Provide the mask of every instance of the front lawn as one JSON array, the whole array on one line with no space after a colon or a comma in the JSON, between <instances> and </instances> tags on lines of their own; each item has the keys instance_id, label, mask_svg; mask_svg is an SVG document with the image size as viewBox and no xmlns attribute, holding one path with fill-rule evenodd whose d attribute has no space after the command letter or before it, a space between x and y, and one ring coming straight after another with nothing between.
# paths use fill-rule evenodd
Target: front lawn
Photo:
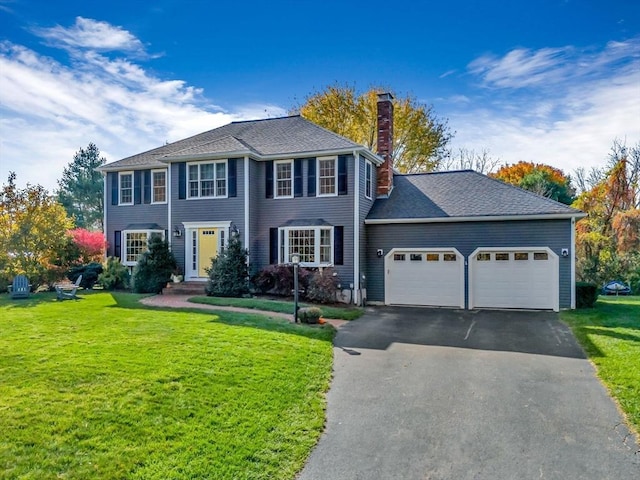
<instances>
[{"instance_id":1,"label":"front lawn","mask_svg":"<svg viewBox=\"0 0 640 480\"><path fill-rule=\"evenodd\" d=\"M595 308L562 312L561 317L572 329L588 356L597 367L598 374L611 393L616 398L635 431L640 433L640 297L606 297L600 296Z\"/></svg>"},{"instance_id":2,"label":"front lawn","mask_svg":"<svg viewBox=\"0 0 640 480\"><path fill-rule=\"evenodd\" d=\"M189 298L189 302L221 306L229 306L284 313L293 313L294 309L294 303L290 301L264 299L260 298L231 298L200 296ZM348 306L340 307L311 304L302 302L298 305L301 307L317 306L322 312L322 316L326 318L349 320L354 320L360 317L364 313L361 308Z\"/></svg>"},{"instance_id":3,"label":"front lawn","mask_svg":"<svg viewBox=\"0 0 640 480\"><path fill-rule=\"evenodd\" d=\"M325 400L332 369L332 329L301 326L256 315L148 309L138 304L139 295L97 293L81 294L82 300L57 302L53 294L37 294L27 300L11 301L6 294L0 297L0 479L76 479L99 478L166 479L201 478L230 479L292 479L299 471L323 429Z\"/></svg>"}]
</instances>

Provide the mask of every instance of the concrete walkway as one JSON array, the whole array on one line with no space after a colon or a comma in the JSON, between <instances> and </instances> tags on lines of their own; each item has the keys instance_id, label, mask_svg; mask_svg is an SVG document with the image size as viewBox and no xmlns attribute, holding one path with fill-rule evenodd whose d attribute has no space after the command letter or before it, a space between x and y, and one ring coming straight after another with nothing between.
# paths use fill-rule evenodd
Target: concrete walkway
<instances>
[{"instance_id":1,"label":"concrete walkway","mask_svg":"<svg viewBox=\"0 0 640 480\"><path fill-rule=\"evenodd\" d=\"M267 311L239 307L210 305L190 302L188 300L193 295L156 295L143 298L140 302L148 306L167 308L184 308L205 310L212 311L227 311L250 314L260 314L268 317L284 319L293 322L293 315L284 313ZM326 319L326 321L337 329L349 322L348 321L336 319Z\"/></svg>"}]
</instances>

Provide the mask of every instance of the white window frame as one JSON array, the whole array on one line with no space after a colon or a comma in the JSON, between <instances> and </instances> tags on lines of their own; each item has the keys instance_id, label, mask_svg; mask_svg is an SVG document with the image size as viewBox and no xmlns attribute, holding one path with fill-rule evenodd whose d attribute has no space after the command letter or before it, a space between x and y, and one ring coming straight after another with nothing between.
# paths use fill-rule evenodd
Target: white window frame
<instances>
[{"instance_id":1,"label":"white window frame","mask_svg":"<svg viewBox=\"0 0 640 480\"><path fill-rule=\"evenodd\" d=\"M369 160L365 160L365 196L368 200L373 198L373 164Z\"/></svg>"},{"instance_id":2,"label":"white window frame","mask_svg":"<svg viewBox=\"0 0 640 480\"><path fill-rule=\"evenodd\" d=\"M310 267L322 267L333 266L334 250L335 246L334 237L334 227L330 226L292 226L290 227L283 227L279 228L278 243L279 263L284 264L291 263L291 255L294 253L302 254L302 252L297 252L293 250L289 251L289 240L290 232L295 231L314 231L314 242L313 249L315 261L311 262L300 261L300 265ZM329 243L330 249L328 262L320 262L321 242L321 230L329 231Z\"/></svg>"},{"instance_id":3,"label":"white window frame","mask_svg":"<svg viewBox=\"0 0 640 480\"><path fill-rule=\"evenodd\" d=\"M316 191L318 197L332 197L338 195L338 160L336 156L329 156L327 157L318 157L316 161ZM321 177L321 170L320 166L322 161L329 161L329 160L333 161L334 168L333 185L333 193L321 193L321 178L332 178L330 177Z\"/></svg>"},{"instance_id":4,"label":"white window frame","mask_svg":"<svg viewBox=\"0 0 640 480\"><path fill-rule=\"evenodd\" d=\"M134 184L135 180L135 176L133 171L124 171L122 172L118 172L118 205L125 206L132 205L134 204L135 186ZM131 177L131 202L122 202L122 177L129 176Z\"/></svg>"},{"instance_id":5,"label":"white window frame","mask_svg":"<svg viewBox=\"0 0 640 480\"><path fill-rule=\"evenodd\" d=\"M293 170L294 166L293 164L293 160L277 160L273 162L273 198L293 198L293 178L294 174ZM286 195L278 195L278 181L286 181L286 178L282 179L278 179L278 165L288 164L290 168L291 174L289 177L289 186L292 194Z\"/></svg>"},{"instance_id":6,"label":"white window frame","mask_svg":"<svg viewBox=\"0 0 640 480\"><path fill-rule=\"evenodd\" d=\"M161 235L162 239L165 239L165 230L142 230L138 229L136 230L125 230L121 232L122 237L121 250L121 264L128 266L135 266L137 263L137 259L134 261L127 259L128 251L128 239L129 235L133 234L137 234L146 233L146 243L145 247L138 255L138 256L143 253L147 250L149 240L153 234L157 234Z\"/></svg>"},{"instance_id":7,"label":"white window frame","mask_svg":"<svg viewBox=\"0 0 640 480\"><path fill-rule=\"evenodd\" d=\"M166 169L151 169L151 204L167 204L167 178L168 178ZM164 176L164 200L160 200L156 201L155 198L155 189L156 189L154 176L159 173L162 173Z\"/></svg>"},{"instance_id":8,"label":"white window frame","mask_svg":"<svg viewBox=\"0 0 640 480\"><path fill-rule=\"evenodd\" d=\"M228 178L228 161L226 160L221 160L201 162L193 162L187 163L187 180L186 178L187 199L201 199L224 198L228 198L229 185ZM201 168L206 165L213 165L213 178L209 180L213 182L213 195L202 195L202 181ZM191 179L190 174L191 167L197 167L198 176L197 179L197 195L192 195L191 184L193 180ZM224 179L218 178L217 167L218 164L224 164L225 168L225 174ZM223 179L225 183L225 195L217 195L218 187L218 182Z\"/></svg>"}]
</instances>

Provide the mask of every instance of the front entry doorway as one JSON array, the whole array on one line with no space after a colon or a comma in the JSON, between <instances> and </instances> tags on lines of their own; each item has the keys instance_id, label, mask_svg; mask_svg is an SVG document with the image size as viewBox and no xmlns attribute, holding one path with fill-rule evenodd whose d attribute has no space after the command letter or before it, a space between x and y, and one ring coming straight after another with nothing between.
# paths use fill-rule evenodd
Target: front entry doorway
<instances>
[{"instance_id":1,"label":"front entry doorway","mask_svg":"<svg viewBox=\"0 0 640 480\"><path fill-rule=\"evenodd\" d=\"M185 254L186 280L203 280L209 277L207 271L211 266L213 260L225 246L228 235L229 223L214 223L216 224L185 225L185 229L187 236L187 242Z\"/></svg>"}]
</instances>

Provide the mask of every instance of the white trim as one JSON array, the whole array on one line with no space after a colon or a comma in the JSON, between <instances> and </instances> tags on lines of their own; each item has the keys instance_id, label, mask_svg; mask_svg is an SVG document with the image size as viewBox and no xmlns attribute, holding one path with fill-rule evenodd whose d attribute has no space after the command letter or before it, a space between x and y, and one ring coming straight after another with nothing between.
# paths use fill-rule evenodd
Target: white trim
<instances>
[{"instance_id":1,"label":"white trim","mask_svg":"<svg viewBox=\"0 0 640 480\"><path fill-rule=\"evenodd\" d=\"M278 227L278 264L291 264L289 257L293 252L289 252L288 247L288 236L289 232L298 230L303 231L314 231L314 253L317 261L313 262L300 262L300 266L311 267L326 267L333 266L333 261L335 253L334 226L307 226L302 225L298 226ZM329 230L330 253L329 256L330 262L320 262L321 250L321 245L320 243L321 237L320 230ZM284 248L284 254L285 258L281 258ZM283 240L286 243L282 245Z\"/></svg>"},{"instance_id":2,"label":"white trim","mask_svg":"<svg viewBox=\"0 0 640 480\"><path fill-rule=\"evenodd\" d=\"M294 169L295 167L293 159L274 160L273 169L273 199L289 199L294 198L294 188L295 174ZM278 164L290 164L290 185L291 195L278 195Z\"/></svg>"},{"instance_id":3,"label":"white trim","mask_svg":"<svg viewBox=\"0 0 640 480\"><path fill-rule=\"evenodd\" d=\"M166 168L160 168L156 169L150 169L150 183L151 193L150 204L155 205L163 204L167 204L168 196L168 173ZM164 190L165 194L165 201L154 201L154 191L155 187L154 182L154 173L162 173L162 171L165 175L165 186Z\"/></svg>"},{"instance_id":4,"label":"white trim","mask_svg":"<svg viewBox=\"0 0 640 480\"><path fill-rule=\"evenodd\" d=\"M531 220L552 220L578 218L585 218L587 214L580 212L575 213L557 214L514 215L492 216L473 216L422 218L377 219L366 219L365 224L402 224L425 223L440 223L463 222L498 221Z\"/></svg>"},{"instance_id":5,"label":"white trim","mask_svg":"<svg viewBox=\"0 0 640 480\"><path fill-rule=\"evenodd\" d=\"M480 252L537 252L544 251L549 254L549 258L553 261L555 274L552 280L552 285L554 290L553 311L559 312L559 278L560 274L559 269L559 256L548 247L534 246L520 246L516 247L478 247L469 255L468 260L468 309L474 309L473 286L473 266L475 262L476 255Z\"/></svg>"},{"instance_id":6,"label":"white trim","mask_svg":"<svg viewBox=\"0 0 640 480\"><path fill-rule=\"evenodd\" d=\"M205 277L200 277L197 270L194 272L192 265L191 259L193 255L192 232L199 229L214 228L220 229L224 231L225 244L228 242L230 231L231 221L209 221L205 222L182 222L184 229L185 247L184 251L185 257L185 263L184 270L185 280L197 280L201 281L206 280ZM220 249L220 245L218 242L218 254Z\"/></svg>"},{"instance_id":7,"label":"white trim","mask_svg":"<svg viewBox=\"0 0 640 480\"><path fill-rule=\"evenodd\" d=\"M316 157L316 197L333 197L338 196L338 156L326 156L324 157ZM334 166L334 186L334 193L327 193L323 194L320 190L320 170L320 161L326 161L328 160L333 160Z\"/></svg>"},{"instance_id":8,"label":"white trim","mask_svg":"<svg viewBox=\"0 0 640 480\"><path fill-rule=\"evenodd\" d=\"M571 244L569 253L570 257L571 279L571 299L570 308L575 310L576 306L576 257L575 253L576 249L576 241L575 226L576 220L574 217L571 221Z\"/></svg>"},{"instance_id":9,"label":"white trim","mask_svg":"<svg viewBox=\"0 0 640 480\"><path fill-rule=\"evenodd\" d=\"M250 215L249 174L249 170L250 166L249 157L245 155L244 160L244 216L245 214L244 223L244 248L247 249L249 248L250 222ZM247 262L249 262L249 258L247 258Z\"/></svg>"},{"instance_id":10,"label":"white trim","mask_svg":"<svg viewBox=\"0 0 640 480\"><path fill-rule=\"evenodd\" d=\"M200 200L223 199L228 198L229 186L229 175L228 158L208 161L192 162L186 163L186 200ZM214 165L213 172L214 170L213 183L213 189L214 195L206 196L201 196L201 166L210 164ZM217 169L216 165L224 162L225 168L225 195L217 195ZM198 166L198 196L191 196L191 192L190 185L191 181L189 175L189 168L194 165Z\"/></svg>"},{"instance_id":11,"label":"white trim","mask_svg":"<svg viewBox=\"0 0 640 480\"><path fill-rule=\"evenodd\" d=\"M167 223L168 237L167 241L171 247L173 243L173 230L174 230L172 222L172 201L171 197L172 193L171 182L171 165L168 165L167 170L166 179L167 211Z\"/></svg>"},{"instance_id":12,"label":"white trim","mask_svg":"<svg viewBox=\"0 0 640 480\"><path fill-rule=\"evenodd\" d=\"M359 155L355 150L353 153L355 165L354 184L354 245L353 252L354 291L355 297L353 301L356 305L360 305L360 288L361 290L359 247L360 227L359 222L360 216L359 207L360 209L359 186L359 174L360 160Z\"/></svg>"},{"instance_id":13,"label":"white trim","mask_svg":"<svg viewBox=\"0 0 640 480\"><path fill-rule=\"evenodd\" d=\"M465 287L464 280L465 258L455 247L425 247L405 248L397 247L392 249L384 256L384 268L385 272L384 276L385 292L385 305L391 305L388 299L389 295L389 283L388 279L389 271L388 262L392 262L393 256L396 252L410 252L445 253L455 253L457 260L459 278L461 282L460 289L459 303L458 306L461 310L465 308Z\"/></svg>"},{"instance_id":14,"label":"white trim","mask_svg":"<svg viewBox=\"0 0 640 480\"><path fill-rule=\"evenodd\" d=\"M118 172L118 206L129 206L134 205L135 199L135 176L133 171L128 170L124 171ZM122 191L121 182L121 177L127 175L131 175L131 202L125 203L121 202L121 195Z\"/></svg>"}]
</instances>

